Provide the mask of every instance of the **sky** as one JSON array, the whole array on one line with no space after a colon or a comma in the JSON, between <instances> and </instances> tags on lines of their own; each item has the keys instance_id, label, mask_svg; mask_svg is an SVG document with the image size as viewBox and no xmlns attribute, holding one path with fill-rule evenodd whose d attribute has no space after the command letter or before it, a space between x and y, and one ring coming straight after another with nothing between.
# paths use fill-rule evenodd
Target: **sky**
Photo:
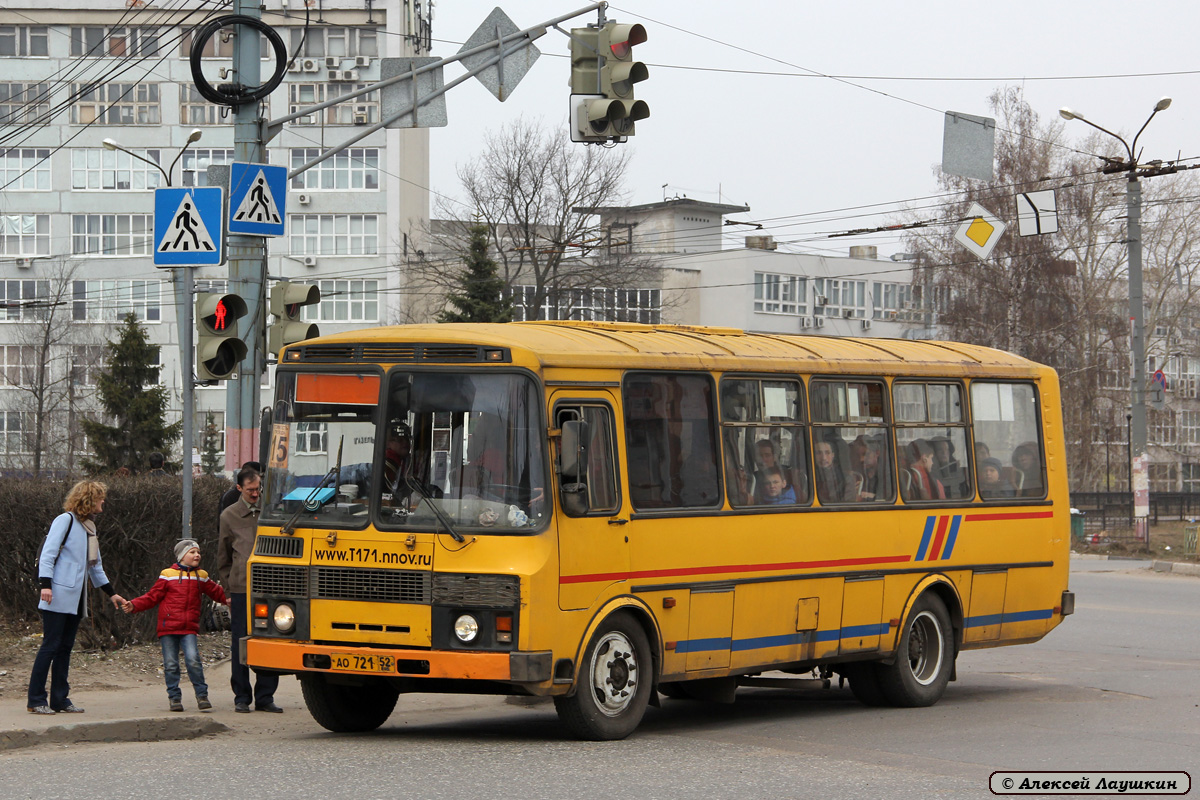
<instances>
[{"instance_id":1,"label":"sky","mask_svg":"<svg viewBox=\"0 0 1200 800\"><path fill-rule=\"evenodd\" d=\"M896 232L851 239L828 237L834 232L892 224L902 203L936 194L945 111L991 116L986 98L1000 86L1019 86L1042 121L1059 121L1058 108L1068 106L1100 125L1131 139L1163 95L1174 99L1140 137L1145 159L1200 157L1200 59L1195 55L1200 3L1168 0L1074 2L1013 0L1004 3L855 0L840 3L757 0L733 4L687 0L616 0L606 11L609 21L642 23L649 39L633 51L649 68L649 79L637 85L637 97L650 103L651 115L623 147L632 149L626 200L637 205L677 197L750 206L750 212L728 218L756 222L787 251L844 255L851 244L876 245L882 258L904 249ZM523 117L551 128L566 126L570 71L568 38L552 28L535 43L543 54L503 104L474 79L448 93L448 127L431 129L431 189L439 194L461 198L455 169L481 151L485 135ZM482 0L436 0L433 55L447 56L456 52L496 5ZM582 9L580 0L512 0L503 8L520 29ZM1080 142L1092 129L1078 121L1066 123L1068 137ZM749 230L729 228L726 247L736 247ZM594 10L561 27L582 27L597 17ZM445 69L447 83L462 72L453 65Z\"/></svg>"}]
</instances>

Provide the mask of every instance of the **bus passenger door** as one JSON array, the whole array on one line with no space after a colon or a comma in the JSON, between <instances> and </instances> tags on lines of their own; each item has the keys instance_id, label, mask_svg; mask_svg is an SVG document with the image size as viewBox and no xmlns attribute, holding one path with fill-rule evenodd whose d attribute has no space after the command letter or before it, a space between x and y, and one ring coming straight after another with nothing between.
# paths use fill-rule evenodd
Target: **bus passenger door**
<instances>
[{"instance_id":1,"label":"bus passenger door","mask_svg":"<svg viewBox=\"0 0 1200 800\"><path fill-rule=\"evenodd\" d=\"M628 580L629 550L625 525L629 515L623 514L619 475L618 420L613 410L616 406L612 394L602 390L562 390L551 396L551 418L555 429L567 432L558 439L554 454L555 490L557 494L557 524L560 568L559 593L560 608L565 610L590 608L611 584ZM564 454L564 446L572 449Z\"/></svg>"},{"instance_id":2,"label":"bus passenger door","mask_svg":"<svg viewBox=\"0 0 1200 800\"><path fill-rule=\"evenodd\" d=\"M840 636L840 654L879 650L883 606L884 580L880 577L861 579L846 579L844 586L842 618Z\"/></svg>"}]
</instances>

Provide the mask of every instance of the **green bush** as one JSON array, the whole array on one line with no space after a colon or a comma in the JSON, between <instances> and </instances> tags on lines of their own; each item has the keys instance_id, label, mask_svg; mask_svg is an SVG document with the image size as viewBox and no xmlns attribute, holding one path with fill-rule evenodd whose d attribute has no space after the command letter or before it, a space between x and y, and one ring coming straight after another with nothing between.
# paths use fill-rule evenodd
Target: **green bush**
<instances>
[{"instance_id":1,"label":"green bush","mask_svg":"<svg viewBox=\"0 0 1200 800\"><path fill-rule=\"evenodd\" d=\"M117 593L131 600L149 590L160 572L174 561L173 547L181 535L182 502L181 479L148 476L102 478L109 488L104 511L96 517L99 545L105 571ZM62 502L73 483L47 479L5 479L0 482L0 528L10 545L7 558L0 559L0 614L4 620L37 620L39 592L35 564L52 520L62 512ZM80 628L80 645L87 648L121 646L134 641L152 641L155 637L156 611L127 615L114 609L104 592L89 592L89 617ZM191 535L201 544L202 567L216 578L217 510L220 497L232 484L223 477L205 476L194 479Z\"/></svg>"}]
</instances>

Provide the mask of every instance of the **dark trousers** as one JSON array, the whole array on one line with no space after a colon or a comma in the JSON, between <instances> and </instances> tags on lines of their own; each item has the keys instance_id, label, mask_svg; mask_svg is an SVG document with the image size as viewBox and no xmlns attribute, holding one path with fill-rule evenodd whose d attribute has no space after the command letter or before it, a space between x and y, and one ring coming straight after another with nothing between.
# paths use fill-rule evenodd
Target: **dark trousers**
<instances>
[{"instance_id":1,"label":"dark trousers","mask_svg":"<svg viewBox=\"0 0 1200 800\"><path fill-rule=\"evenodd\" d=\"M28 707L49 705L53 710L60 710L72 704L69 698L69 675L70 657L81 620L81 614L69 614L43 610L41 614L43 622L43 641L35 658L28 690ZM47 699L46 684L48 672L51 680L50 694Z\"/></svg>"},{"instance_id":2,"label":"dark trousers","mask_svg":"<svg viewBox=\"0 0 1200 800\"><path fill-rule=\"evenodd\" d=\"M277 674L255 672L255 683L251 688L250 668L241 662L238 642L246 636L247 593L229 593L230 604L232 642L231 685L236 703L250 704L252 698L255 706L262 706L272 703L279 679Z\"/></svg>"}]
</instances>

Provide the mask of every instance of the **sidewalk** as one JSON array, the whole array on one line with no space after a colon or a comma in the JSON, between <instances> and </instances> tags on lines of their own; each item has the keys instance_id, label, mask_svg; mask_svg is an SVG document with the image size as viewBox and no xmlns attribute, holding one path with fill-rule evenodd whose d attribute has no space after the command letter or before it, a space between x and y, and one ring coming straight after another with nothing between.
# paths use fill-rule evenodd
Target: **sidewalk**
<instances>
[{"instance_id":1,"label":"sidewalk","mask_svg":"<svg viewBox=\"0 0 1200 800\"><path fill-rule=\"evenodd\" d=\"M283 714L260 712L241 714L234 712L230 687L230 662L226 660L207 667L205 676L214 708L208 712L198 712L189 682L181 681L185 712L168 712L165 687L161 681L139 683L128 688L84 689L72 693L72 700L86 711L82 714L33 715L26 710L23 697L8 698L0 707L0 753L36 745L99 742L164 741L238 731L270 733L288 721L312 723L303 701L299 682L289 675L281 678L275 701L285 710Z\"/></svg>"}]
</instances>

